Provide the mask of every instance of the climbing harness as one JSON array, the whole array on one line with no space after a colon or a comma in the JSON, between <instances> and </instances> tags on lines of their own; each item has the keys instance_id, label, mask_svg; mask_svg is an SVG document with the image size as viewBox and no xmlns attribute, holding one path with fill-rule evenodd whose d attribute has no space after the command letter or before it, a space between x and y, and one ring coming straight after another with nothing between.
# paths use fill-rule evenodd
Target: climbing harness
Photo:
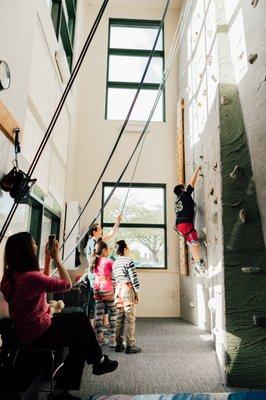
<instances>
[{"instance_id":1,"label":"climbing harness","mask_svg":"<svg viewBox=\"0 0 266 400\"><path fill-rule=\"evenodd\" d=\"M48 141L59 116L63 107L70 90L75 80L85 56L94 36L102 17L109 0L104 0L99 12L96 18L88 36L78 59L74 68L71 74L68 82L48 127L40 145L31 164L16 197L16 201L12 207L5 221L0 233L0 243L1 243L7 230L10 223L15 213L19 203L23 195L25 189L29 183L33 173L36 167L40 157Z\"/></svg>"},{"instance_id":2,"label":"climbing harness","mask_svg":"<svg viewBox=\"0 0 266 400\"><path fill-rule=\"evenodd\" d=\"M179 47L184 25L179 23L175 32L168 59L160 85L157 92L157 96L155 100L147 121L145 123L144 127L140 136L130 157L118 179L108 196L103 203L101 207L87 229L83 232L76 244L74 248L67 254L63 261L64 263L70 257L75 250L76 247L80 245L89 230L91 225L95 223L101 214L103 210L108 203L119 184L127 169L139 146L142 141L159 101L161 94L164 89L166 82L170 72L171 66L174 60ZM179 20L185 23L191 7L192 0L190 0L185 8L181 13Z\"/></svg>"}]
</instances>

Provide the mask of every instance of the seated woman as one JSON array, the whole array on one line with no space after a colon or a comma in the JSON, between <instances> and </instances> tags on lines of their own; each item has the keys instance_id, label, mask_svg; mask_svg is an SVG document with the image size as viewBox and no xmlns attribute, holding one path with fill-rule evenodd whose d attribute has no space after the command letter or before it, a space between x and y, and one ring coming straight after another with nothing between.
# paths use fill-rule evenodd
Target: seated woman
<instances>
[{"instance_id":1,"label":"seated woman","mask_svg":"<svg viewBox=\"0 0 266 400\"><path fill-rule=\"evenodd\" d=\"M37 347L60 348L68 346L69 350L63 366L56 377L55 398L62 399L78 399L78 397L70 395L66 390L79 390L85 362L93 365L92 374L99 375L114 371L119 364L115 361L111 361L107 356L103 354L88 319L84 313L80 312L68 314L58 314L52 315L50 307L46 300L46 292L53 293L68 291L72 286L70 276L62 264L59 254L59 246L57 240L50 255L46 245L45 264L44 271L41 272L36 254L37 247L33 238L28 232L21 232L9 237L5 246L4 261L4 274L1 284L1 289L9 305L9 312L14 324L15 339L20 345L29 344ZM51 271L51 258L53 259L58 270L59 278L49 276Z\"/></svg>"},{"instance_id":2,"label":"seated woman","mask_svg":"<svg viewBox=\"0 0 266 400\"><path fill-rule=\"evenodd\" d=\"M113 265L113 279L115 283L115 302L117 310L116 335L116 345L115 352L122 352L126 349L123 344L123 338L124 326L125 324L126 336L126 341L127 345L126 350L126 354L132 354L141 352L141 349L135 345L135 330L136 308L135 304L138 303L138 293L140 286L134 263L130 256L130 250L124 240L119 240L117 243L117 248L116 252L118 256Z\"/></svg>"}]
</instances>

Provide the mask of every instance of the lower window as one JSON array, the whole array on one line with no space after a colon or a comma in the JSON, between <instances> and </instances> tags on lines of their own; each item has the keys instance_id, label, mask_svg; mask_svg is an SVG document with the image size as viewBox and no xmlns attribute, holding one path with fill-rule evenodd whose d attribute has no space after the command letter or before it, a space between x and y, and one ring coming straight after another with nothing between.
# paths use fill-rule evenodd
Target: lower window
<instances>
[{"instance_id":1,"label":"lower window","mask_svg":"<svg viewBox=\"0 0 266 400\"><path fill-rule=\"evenodd\" d=\"M118 231L113 241L109 244L111 248L115 245L114 241L124 239L130 248L131 252L131 256L134 261L137 268L154 269L162 269L167 267L166 252L166 208L165 185L161 184L132 184L128 193L129 184L125 183L121 183L116 189L104 210L102 216L102 224L104 229L104 233L108 232L115 222L115 217L120 214L126 198L126 202L123 213L123 218ZM114 186L114 183L103 183L103 201L107 198Z\"/></svg>"}]
</instances>

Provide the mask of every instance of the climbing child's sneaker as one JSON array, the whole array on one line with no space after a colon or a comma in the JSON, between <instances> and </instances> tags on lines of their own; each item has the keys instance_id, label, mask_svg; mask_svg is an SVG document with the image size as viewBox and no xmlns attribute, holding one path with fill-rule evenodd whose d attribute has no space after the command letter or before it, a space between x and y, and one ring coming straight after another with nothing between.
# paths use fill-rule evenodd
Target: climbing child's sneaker
<instances>
[{"instance_id":1,"label":"climbing child's sneaker","mask_svg":"<svg viewBox=\"0 0 266 400\"><path fill-rule=\"evenodd\" d=\"M195 260L194 266L193 268L197 275L200 275L207 276L207 271L206 266L203 259L200 259L200 260L196 262Z\"/></svg>"}]
</instances>

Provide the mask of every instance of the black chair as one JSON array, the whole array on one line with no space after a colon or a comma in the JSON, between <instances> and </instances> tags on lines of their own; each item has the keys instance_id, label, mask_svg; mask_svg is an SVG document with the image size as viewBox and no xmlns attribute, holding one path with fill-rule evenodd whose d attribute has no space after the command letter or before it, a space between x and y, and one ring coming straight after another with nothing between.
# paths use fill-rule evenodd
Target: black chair
<instances>
[{"instance_id":1,"label":"black chair","mask_svg":"<svg viewBox=\"0 0 266 400\"><path fill-rule=\"evenodd\" d=\"M64 302L65 306L63 313L67 313L78 312L82 311L83 312L88 316L89 293L90 293L89 289L87 285L82 283L76 283L71 289L71 290L63 293L55 294L53 295L53 299L56 300L61 300Z\"/></svg>"},{"instance_id":2,"label":"black chair","mask_svg":"<svg viewBox=\"0 0 266 400\"><path fill-rule=\"evenodd\" d=\"M14 339L14 327L11 318L4 318L0 320L0 333L2 341L2 345L0 349L0 370L1 378L4 377L0 390L6 395L11 391L13 393L17 391L27 392L29 388L26 386L29 386L36 380L45 369L48 373L49 389L42 390L52 395L53 389L53 378L55 370L55 357L56 349L48 348L44 348L32 345L24 345L16 343ZM32 355L36 355L38 357L38 361L29 373L30 377L30 383L28 384L27 379L24 381L21 377L21 382L17 382L14 388L14 375L21 376L21 373L16 373L17 369L21 372L25 372L27 375L27 367L32 367L31 360ZM43 361L39 354L42 354L48 357L48 366L44 361L44 365L41 361Z\"/></svg>"}]
</instances>

